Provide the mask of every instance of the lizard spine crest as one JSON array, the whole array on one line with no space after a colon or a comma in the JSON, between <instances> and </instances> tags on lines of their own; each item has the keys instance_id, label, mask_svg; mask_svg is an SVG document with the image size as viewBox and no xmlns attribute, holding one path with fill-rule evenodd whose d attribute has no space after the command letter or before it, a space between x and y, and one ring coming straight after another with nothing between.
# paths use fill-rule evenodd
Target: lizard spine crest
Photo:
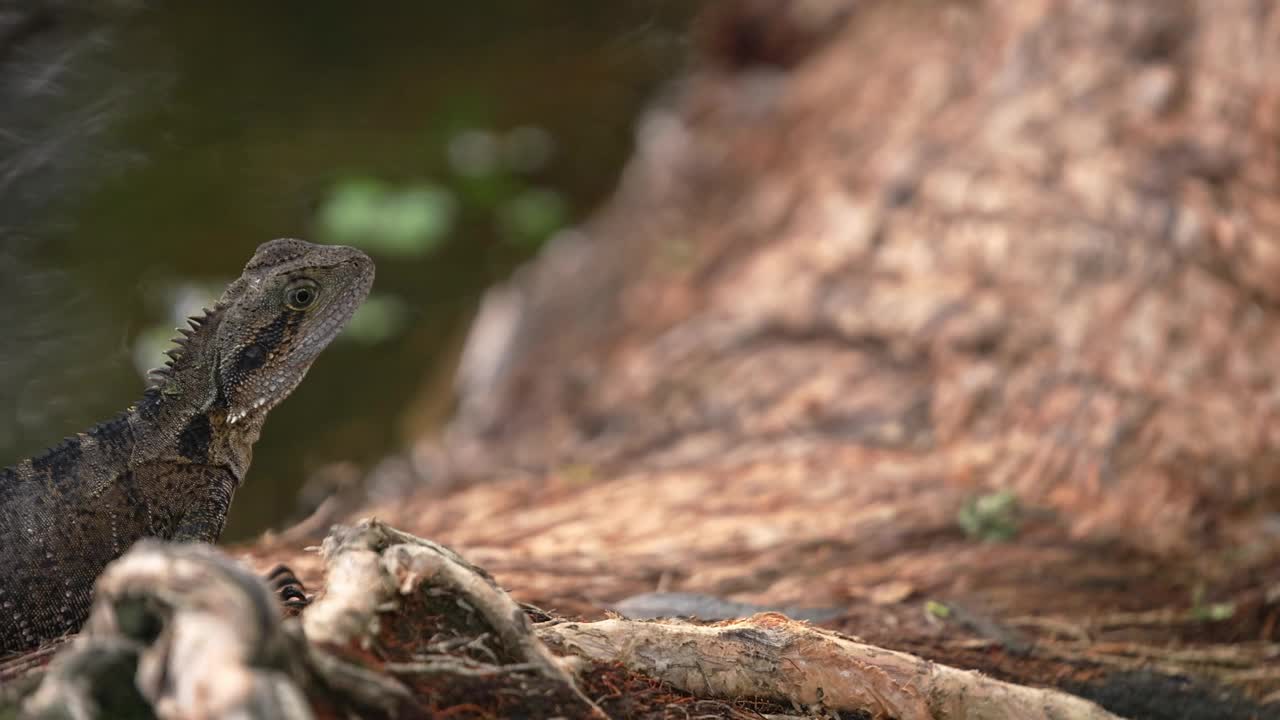
<instances>
[{"instance_id":1,"label":"lizard spine crest","mask_svg":"<svg viewBox=\"0 0 1280 720\"><path fill-rule=\"evenodd\" d=\"M211 308L203 308L200 314L190 316L186 319L190 327L179 327L174 330L179 334L171 339L172 347L163 353L167 358L164 365L149 370L147 374L147 386L145 392L151 395L162 392L167 384L173 380L177 364L186 358L189 345L194 337L207 328L211 319L223 309L220 303Z\"/></svg>"}]
</instances>

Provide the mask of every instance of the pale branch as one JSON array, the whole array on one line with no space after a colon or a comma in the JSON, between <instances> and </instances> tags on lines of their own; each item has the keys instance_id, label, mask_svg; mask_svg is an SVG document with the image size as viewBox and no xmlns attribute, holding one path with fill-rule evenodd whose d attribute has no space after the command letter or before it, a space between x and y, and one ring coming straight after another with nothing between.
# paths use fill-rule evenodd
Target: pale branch
<instances>
[{"instance_id":1,"label":"pale branch","mask_svg":"<svg viewBox=\"0 0 1280 720\"><path fill-rule=\"evenodd\" d=\"M506 665L495 665L463 660L447 656L425 658L416 662L400 663L388 663L383 667L388 672L411 675L429 675L446 674L469 677L482 677L512 673L536 671L541 669L537 663L518 663Z\"/></svg>"},{"instance_id":2,"label":"pale branch","mask_svg":"<svg viewBox=\"0 0 1280 720\"><path fill-rule=\"evenodd\" d=\"M744 620L709 627L674 621L638 621L615 619L586 623L549 623L538 627L538 634L550 644L598 663L620 662L633 671L653 676L691 693L726 698L759 698L836 711L864 711L877 718L942 720L974 717L1028 720L1115 720L1116 716L1083 699L1058 691L1009 684L972 672L941 665L907 654L860 643L774 613L761 613Z\"/></svg>"}]
</instances>

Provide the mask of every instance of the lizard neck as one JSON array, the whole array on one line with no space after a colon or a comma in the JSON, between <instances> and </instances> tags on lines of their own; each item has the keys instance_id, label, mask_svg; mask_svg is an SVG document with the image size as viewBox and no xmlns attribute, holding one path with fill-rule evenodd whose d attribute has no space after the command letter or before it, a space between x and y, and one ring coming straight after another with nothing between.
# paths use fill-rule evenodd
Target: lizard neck
<instances>
[{"instance_id":1,"label":"lizard neck","mask_svg":"<svg viewBox=\"0 0 1280 720\"><path fill-rule=\"evenodd\" d=\"M136 440L134 461L152 460L180 464L194 464L226 467L242 482L252 459L252 449L260 434L262 426L261 417L230 424L226 406L215 401L211 404L193 403L183 396L148 395L131 411Z\"/></svg>"},{"instance_id":2,"label":"lizard neck","mask_svg":"<svg viewBox=\"0 0 1280 720\"><path fill-rule=\"evenodd\" d=\"M217 377L219 358L216 334L223 319L223 306L219 306L191 319L191 330L180 330L181 336L175 339L176 348L168 353L171 360L163 367L152 372L150 385L141 401L135 405L134 412L137 442L134 458L229 467L239 480L243 480L252 456L252 447L260 435L263 417L258 416L230 423L228 402L220 389Z\"/></svg>"}]
</instances>

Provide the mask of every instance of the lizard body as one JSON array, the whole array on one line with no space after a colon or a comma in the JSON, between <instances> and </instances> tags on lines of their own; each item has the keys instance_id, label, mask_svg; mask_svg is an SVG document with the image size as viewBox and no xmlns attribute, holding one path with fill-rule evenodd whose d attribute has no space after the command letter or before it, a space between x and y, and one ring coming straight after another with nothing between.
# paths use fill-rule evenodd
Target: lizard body
<instances>
[{"instance_id":1,"label":"lizard body","mask_svg":"<svg viewBox=\"0 0 1280 720\"><path fill-rule=\"evenodd\" d=\"M297 386L320 351L329 344L370 291L374 273L371 259L356 249L280 239L263 244L216 304L181 330L166 366L156 371L142 399L116 417L66 439L44 453L0 471L0 653L25 650L79 628L89 611L94 580L104 567L143 537L214 543L221 534L234 491L242 484L267 413Z\"/></svg>"}]
</instances>

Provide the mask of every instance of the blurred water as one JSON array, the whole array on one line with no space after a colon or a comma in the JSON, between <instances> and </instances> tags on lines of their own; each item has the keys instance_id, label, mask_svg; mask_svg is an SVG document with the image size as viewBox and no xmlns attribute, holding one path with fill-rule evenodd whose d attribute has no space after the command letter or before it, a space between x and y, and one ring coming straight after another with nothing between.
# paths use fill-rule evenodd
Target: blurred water
<instances>
[{"instance_id":1,"label":"blurred water","mask_svg":"<svg viewBox=\"0 0 1280 720\"><path fill-rule=\"evenodd\" d=\"M306 474L336 458L368 463L442 419L433 398L482 290L532 254L547 230L582 216L609 192L630 146L636 113L682 60L683 30L696 4L671 0L426 3L379 3L361 11L344 2L239 2L164 3L115 18L82 17L4 59L7 82L0 90L0 398L0 466L11 463L124 408L142 392L134 355L145 364L174 323L171 315L235 277L258 243L275 236L332 237L361 232L378 264L376 312L353 337L326 350L303 385L269 419L246 485L237 495L226 537L245 537L285 517Z\"/></svg>"}]
</instances>

